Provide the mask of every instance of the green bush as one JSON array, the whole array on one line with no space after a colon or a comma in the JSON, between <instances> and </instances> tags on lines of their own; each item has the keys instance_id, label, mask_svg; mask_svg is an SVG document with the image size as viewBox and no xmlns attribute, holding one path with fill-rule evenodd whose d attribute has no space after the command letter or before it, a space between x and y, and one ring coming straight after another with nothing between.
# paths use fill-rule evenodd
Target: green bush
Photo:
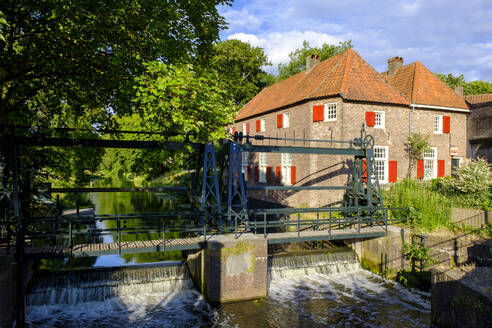
<instances>
[{"instance_id":1,"label":"green bush","mask_svg":"<svg viewBox=\"0 0 492 328\"><path fill-rule=\"evenodd\" d=\"M449 177L434 179L432 183L432 189L444 194L453 201L454 206L463 207L477 207L485 209L492 208L492 174L489 168L489 164L483 159L465 161L457 170L455 177Z\"/></svg>"}]
</instances>

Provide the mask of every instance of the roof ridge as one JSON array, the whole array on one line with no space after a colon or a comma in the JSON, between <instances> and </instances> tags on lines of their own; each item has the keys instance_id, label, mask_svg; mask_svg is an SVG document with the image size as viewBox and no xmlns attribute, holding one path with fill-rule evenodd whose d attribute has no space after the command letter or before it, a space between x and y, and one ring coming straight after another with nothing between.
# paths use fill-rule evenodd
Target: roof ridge
<instances>
[{"instance_id":1,"label":"roof ridge","mask_svg":"<svg viewBox=\"0 0 492 328\"><path fill-rule=\"evenodd\" d=\"M350 54L352 54L352 52L348 50L351 50L352 49L348 49L347 52L344 69L343 70L343 74L341 82L340 89L341 90L343 94L347 94L345 86L346 85L347 77L348 76L347 71L349 67L350 59Z\"/></svg>"},{"instance_id":2,"label":"roof ridge","mask_svg":"<svg viewBox=\"0 0 492 328\"><path fill-rule=\"evenodd\" d=\"M310 94L314 94L319 90L322 88L325 83L330 77L330 73L331 73L335 70L337 65L336 64L332 66L328 72L326 72L325 76L322 80L321 83L318 84L316 88L313 89L310 93ZM340 61L340 56L343 52L339 54L338 54L327 59L321 63L320 62L320 66L322 64L328 65L329 62L333 61L338 58L339 59L337 63Z\"/></svg>"},{"instance_id":3,"label":"roof ridge","mask_svg":"<svg viewBox=\"0 0 492 328\"><path fill-rule=\"evenodd\" d=\"M413 65L413 71L411 87L412 88L411 92L411 96L410 103L415 103L416 95L416 88L415 84L416 84L417 65L418 61L415 62L408 65L407 66Z\"/></svg>"}]
</instances>

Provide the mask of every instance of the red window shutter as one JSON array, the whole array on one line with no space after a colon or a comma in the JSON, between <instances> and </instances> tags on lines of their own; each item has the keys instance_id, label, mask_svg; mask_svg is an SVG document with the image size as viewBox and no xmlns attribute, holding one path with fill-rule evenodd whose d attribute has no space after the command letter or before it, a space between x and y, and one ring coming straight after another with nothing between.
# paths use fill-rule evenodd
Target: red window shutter
<instances>
[{"instance_id":1,"label":"red window shutter","mask_svg":"<svg viewBox=\"0 0 492 328\"><path fill-rule=\"evenodd\" d=\"M367 180L367 163L365 159L362 162L362 179L365 183Z\"/></svg>"},{"instance_id":2,"label":"red window shutter","mask_svg":"<svg viewBox=\"0 0 492 328\"><path fill-rule=\"evenodd\" d=\"M282 128L283 126L283 114L278 114L277 117L277 128Z\"/></svg>"},{"instance_id":3,"label":"red window shutter","mask_svg":"<svg viewBox=\"0 0 492 328\"><path fill-rule=\"evenodd\" d=\"M256 120L256 132L260 132L261 130L261 124L260 120Z\"/></svg>"},{"instance_id":4,"label":"red window shutter","mask_svg":"<svg viewBox=\"0 0 492 328\"><path fill-rule=\"evenodd\" d=\"M324 105L317 105L313 106L313 122L323 121L324 119Z\"/></svg>"},{"instance_id":5,"label":"red window shutter","mask_svg":"<svg viewBox=\"0 0 492 328\"><path fill-rule=\"evenodd\" d=\"M236 130L236 129L234 126L232 129L232 134L235 134Z\"/></svg>"},{"instance_id":6,"label":"red window shutter","mask_svg":"<svg viewBox=\"0 0 492 328\"><path fill-rule=\"evenodd\" d=\"M271 182L272 168L273 167L267 166L266 171L266 180L268 183Z\"/></svg>"},{"instance_id":7,"label":"red window shutter","mask_svg":"<svg viewBox=\"0 0 492 328\"><path fill-rule=\"evenodd\" d=\"M249 134L250 132L250 123L248 123L250 122L246 123L246 134Z\"/></svg>"},{"instance_id":8,"label":"red window shutter","mask_svg":"<svg viewBox=\"0 0 492 328\"><path fill-rule=\"evenodd\" d=\"M255 169L255 175L254 179L255 181L259 181L259 166L256 166Z\"/></svg>"},{"instance_id":9,"label":"red window shutter","mask_svg":"<svg viewBox=\"0 0 492 328\"><path fill-rule=\"evenodd\" d=\"M389 161L388 164L389 171L388 182L396 182L397 180L397 161Z\"/></svg>"},{"instance_id":10,"label":"red window shutter","mask_svg":"<svg viewBox=\"0 0 492 328\"><path fill-rule=\"evenodd\" d=\"M419 179L423 179L424 175L424 160L418 160L417 163L417 178Z\"/></svg>"},{"instance_id":11,"label":"red window shutter","mask_svg":"<svg viewBox=\"0 0 492 328\"><path fill-rule=\"evenodd\" d=\"M374 127L375 123L375 112L371 111L368 111L365 113L366 117L366 125L369 127Z\"/></svg>"},{"instance_id":12,"label":"red window shutter","mask_svg":"<svg viewBox=\"0 0 492 328\"><path fill-rule=\"evenodd\" d=\"M438 177L444 177L445 175L445 160L438 160Z\"/></svg>"},{"instance_id":13,"label":"red window shutter","mask_svg":"<svg viewBox=\"0 0 492 328\"><path fill-rule=\"evenodd\" d=\"M296 182L296 168L297 167L293 166L291 168L291 184L295 184Z\"/></svg>"},{"instance_id":14,"label":"red window shutter","mask_svg":"<svg viewBox=\"0 0 492 328\"><path fill-rule=\"evenodd\" d=\"M247 169L247 180L251 180L251 166L248 166Z\"/></svg>"},{"instance_id":15,"label":"red window shutter","mask_svg":"<svg viewBox=\"0 0 492 328\"><path fill-rule=\"evenodd\" d=\"M281 168L280 166L276 166L276 173L275 171L276 182L279 183L281 182Z\"/></svg>"},{"instance_id":16,"label":"red window shutter","mask_svg":"<svg viewBox=\"0 0 492 328\"><path fill-rule=\"evenodd\" d=\"M443 116L443 133L450 133L450 116Z\"/></svg>"}]
</instances>

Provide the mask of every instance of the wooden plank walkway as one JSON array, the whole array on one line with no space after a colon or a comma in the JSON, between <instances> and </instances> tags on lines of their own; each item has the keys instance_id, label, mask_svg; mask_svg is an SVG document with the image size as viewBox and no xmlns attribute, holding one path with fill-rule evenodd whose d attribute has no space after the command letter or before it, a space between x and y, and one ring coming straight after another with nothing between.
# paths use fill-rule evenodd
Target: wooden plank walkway
<instances>
[{"instance_id":1,"label":"wooden plank walkway","mask_svg":"<svg viewBox=\"0 0 492 328\"><path fill-rule=\"evenodd\" d=\"M190 238L170 239L165 241L164 246L162 240L131 241L125 242L121 242L121 251L116 242L110 243L102 243L84 244L74 245L72 252L69 247L61 246L25 247L26 256L35 257L48 257L73 256L77 257L96 256L114 254L153 252L180 250L188 250L205 248L207 242L217 241L226 235L220 234L206 235L206 241L203 236L199 237ZM241 235L241 239L247 239L249 235L253 238L266 238L269 244L284 243L304 241L329 240L337 240L380 237L387 235L384 227L379 226L377 227L365 227L360 229L360 232L355 229L350 228L332 230L330 234L328 230L312 231L291 232L271 233L264 235L261 233L254 234L250 233L236 233ZM234 234L229 234L228 236L234 236Z\"/></svg>"}]
</instances>

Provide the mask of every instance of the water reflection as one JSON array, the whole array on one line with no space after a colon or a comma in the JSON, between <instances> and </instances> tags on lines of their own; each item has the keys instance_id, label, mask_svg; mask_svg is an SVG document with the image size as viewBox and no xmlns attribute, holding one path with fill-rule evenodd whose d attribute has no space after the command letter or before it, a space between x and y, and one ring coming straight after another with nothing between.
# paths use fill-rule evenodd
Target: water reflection
<instances>
[{"instance_id":1,"label":"water reflection","mask_svg":"<svg viewBox=\"0 0 492 328\"><path fill-rule=\"evenodd\" d=\"M186 195L173 193L131 192L101 192L89 194L89 198L94 207L96 215L109 214L121 214L144 213L161 212L177 210L181 208L180 203L186 202ZM114 266L124 264L130 264L156 262L181 259L182 251L167 251L161 252L115 255L99 256L94 264L96 266ZM149 233L140 234L124 234L120 237L122 242L158 239L163 237L158 233ZM142 219L137 219L133 220L122 220L122 228L135 228L151 226L160 223L154 220ZM93 187L135 187L131 182L123 179L111 179L99 181ZM115 220L97 222L98 227L115 229L118 226ZM102 238L107 243L116 241L116 237L107 235ZM166 238L176 238L180 236L176 233L166 233Z\"/></svg>"}]
</instances>

